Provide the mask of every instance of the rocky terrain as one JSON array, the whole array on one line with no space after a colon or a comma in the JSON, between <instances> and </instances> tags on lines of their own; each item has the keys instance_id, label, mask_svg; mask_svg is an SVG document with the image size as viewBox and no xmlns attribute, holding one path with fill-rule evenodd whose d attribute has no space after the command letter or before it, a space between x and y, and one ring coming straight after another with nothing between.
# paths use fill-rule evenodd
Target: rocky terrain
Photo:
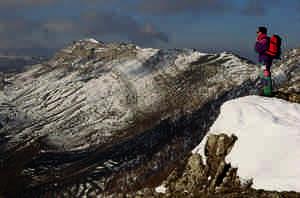
<instances>
[{"instance_id":1,"label":"rocky terrain","mask_svg":"<svg viewBox=\"0 0 300 198\"><path fill-rule=\"evenodd\" d=\"M49 61L35 65L23 72L9 77L3 77L0 95L0 154L1 176L0 187L1 194L11 196L36 197L80 197L85 196L96 197L139 196L166 196L154 192L154 188L167 178L166 182L174 191L169 195L174 197L179 190L178 198L185 192L193 192L195 196L205 193L221 193L220 186L229 189L249 189L245 193L251 192L251 188L240 185L236 178L236 170L223 163L224 156L234 143L234 137L225 137L226 143L222 153L212 159L211 167L203 168L200 156L190 156L190 152L201 140L218 115L221 104L230 99L258 93L256 86L260 69L254 64L235 55L227 53L215 54L204 54L194 50L186 49L162 50L149 48L144 49L131 44L107 44L90 39L76 42L59 52ZM273 78L278 97L299 101L300 77L299 57L300 49L288 51L283 60L275 65ZM193 182L198 186L210 176L210 181L202 188L188 185L180 187ZM224 174L235 183L223 182ZM215 156L215 149L211 148L208 155ZM211 142L219 142L217 136Z\"/></svg>"}]
</instances>

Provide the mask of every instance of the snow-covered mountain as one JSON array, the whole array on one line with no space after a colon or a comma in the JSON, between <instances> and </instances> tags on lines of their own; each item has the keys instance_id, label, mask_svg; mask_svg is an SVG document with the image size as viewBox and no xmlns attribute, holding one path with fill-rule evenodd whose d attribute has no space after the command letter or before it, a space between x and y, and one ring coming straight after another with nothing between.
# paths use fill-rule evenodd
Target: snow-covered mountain
<instances>
[{"instance_id":1,"label":"snow-covered mountain","mask_svg":"<svg viewBox=\"0 0 300 198\"><path fill-rule=\"evenodd\" d=\"M183 113L193 112L211 100L230 92L235 93L234 89L239 87L239 92L249 92L251 88L248 84L253 82L258 74L258 70L255 66L240 59L231 54L224 53L220 54L204 54L191 50L174 50L144 49L131 45L105 45L88 40L79 42L61 51L51 60L43 64L36 65L27 71L6 80L11 84L5 87L3 93L5 97L0 98L2 103L11 104L2 108L2 124L19 135L11 139L12 142L24 141L24 137L29 138L47 135L45 140L50 146L57 147L57 150L77 150L122 139L127 136L139 134L156 125L163 119L175 119ZM15 129L15 125L24 126L23 130ZM233 97L246 93L237 93ZM249 90L243 91L242 86Z\"/></svg>"},{"instance_id":2,"label":"snow-covered mountain","mask_svg":"<svg viewBox=\"0 0 300 198\"><path fill-rule=\"evenodd\" d=\"M260 68L251 62L229 53L207 54L188 49L163 50L148 48L144 49L131 44L107 44L91 39L79 41L60 51L49 61L33 66L26 71L4 79L4 86L0 93L0 151L4 169L0 173L14 172L15 180L26 179L26 188L23 195L33 196L33 194L59 196L66 193L70 196L85 195L96 195L102 196L117 192L131 192L147 186L156 186L178 165L178 161L187 159L191 150L198 144L218 116L221 105L228 100L247 95L257 93L256 85ZM274 66L274 84L279 89L285 86L296 87L287 91L297 91L299 69L298 58L296 50L287 55L293 57ZM10 187L6 182L0 183L8 193ZM17 160L22 156L26 156L21 162ZM17 168L12 164L18 164Z\"/></svg>"}]
</instances>

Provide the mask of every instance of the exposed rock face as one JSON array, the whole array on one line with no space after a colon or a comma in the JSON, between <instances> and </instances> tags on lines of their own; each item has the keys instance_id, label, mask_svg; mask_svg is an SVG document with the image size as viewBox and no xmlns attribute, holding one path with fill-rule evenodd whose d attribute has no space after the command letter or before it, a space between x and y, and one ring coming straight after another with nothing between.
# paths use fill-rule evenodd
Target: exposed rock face
<instances>
[{"instance_id":1,"label":"exposed rock face","mask_svg":"<svg viewBox=\"0 0 300 198\"><path fill-rule=\"evenodd\" d=\"M229 153L234 145L235 142L239 140L234 136L230 137L224 134L212 135L208 136L205 148L206 165L203 163L201 155L197 154L193 154L188 160L184 168L180 169L175 169L163 184L167 190L162 194L157 193L149 190L145 190L146 194L148 192L150 196L157 197L225 197L229 198L242 197L264 197L268 198L277 197L289 197L293 198L300 197L300 194L295 192L271 192L260 190L255 190L251 188L252 182L251 180L241 182L241 181L237 174L237 168L231 167L231 164L226 163L225 158Z\"/></svg>"},{"instance_id":2,"label":"exposed rock face","mask_svg":"<svg viewBox=\"0 0 300 198\"><path fill-rule=\"evenodd\" d=\"M192 50L170 50L144 49L128 44L105 44L90 40L77 42L61 51L50 61L34 66L26 71L6 79L6 84L0 93L0 118L1 126L0 137L1 165L6 172L10 171L11 164L17 162L20 155L28 156L21 168L15 168L28 182L22 195L59 196L65 193L69 196L98 195L107 195L113 192L131 192L146 186L155 186L170 173L178 161L186 159L190 151L201 139L218 114L220 105L226 100L256 92L255 84L260 69L247 61L231 54L205 54ZM276 80L275 84L279 86L289 80L298 77L291 74L298 71L293 64L282 68L277 67ZM211 190L215 190L216 185L212 184Z\"/></svg>"},{"instance_id":3,"label":"exposed rock face","mask_svg":"<svg viewBox=\"0 0 300 198\"><path fill-rule=\"evenodd\" d=\"M167 185L170 192L173 193L185 194L185 191L188 191L190 196L196 196L201 194L212 194L218 192L226 192L226 188L230 189L230 191L235 188L239 188L240 186L239 179L237 178L236 169L231 168L230 164L225 163L225 157L230 151L236 140L236 136L229 137L225 135L218 136L209 136L206 146L205 150L207 159L207 165L204 165L200 155L193 155L189 158L188 162L184 171L177 181L175 180L177 174L171 174L168 179L169 185Z\"/></svg>"},{"instance_id":4,"label":"exposed rock face","mask_svg":"<svg viewBox=\"0 0 300 198\"><path fill-rule=\"evenodd\" d=\"M300 70L300 49L294 49L288 51L283 58L283 60L277 63L275 66L276 67L275 74L277 76L276 81L277 83L281 81L285 82L279 87L279 91L287 93L295 93L299 94L300 92L300 78L299 74Z\"/></svg>"},{"instance_id":5,"label":"exposed rock face","mask_svg":"<svg viewBox=\"0 0 300 198\"><path fill-rule=\"evenodd\" d=\"M285 82L279 87L278 91L275 95L276 97L284 99L293 102L300 103L300 75L299 77L300 69L300 58L299 60L300 53L300 49L294 49L287 52L282 61L276 64L276 76L277 74L276 82L280 84L280 80ZM281 72L284 71L285 69L285 72Z\"/></svg>"}]
</instances>

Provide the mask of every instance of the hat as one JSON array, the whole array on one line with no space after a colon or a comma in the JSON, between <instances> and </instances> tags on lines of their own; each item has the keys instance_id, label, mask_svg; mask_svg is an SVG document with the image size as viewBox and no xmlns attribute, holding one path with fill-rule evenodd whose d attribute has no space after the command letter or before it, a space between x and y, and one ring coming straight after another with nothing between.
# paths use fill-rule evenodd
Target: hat
<instances>
[{"instance_id":1,"label":"hat","mask_svg":"<svg viewBox=\"0 0 300 198\"><path fill-rule=\"evenodd\" d=\"M264 34L267 34L267 28L263 26L259 26L261 27L258 27L258 32L260 32Z\"/></svg>"}]
</instances>

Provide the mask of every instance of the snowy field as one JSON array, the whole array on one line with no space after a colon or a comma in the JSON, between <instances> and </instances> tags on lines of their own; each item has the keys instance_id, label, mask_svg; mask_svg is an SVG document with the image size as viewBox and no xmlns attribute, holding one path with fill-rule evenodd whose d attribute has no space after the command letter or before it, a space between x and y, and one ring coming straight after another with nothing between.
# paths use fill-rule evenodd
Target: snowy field
<instances>
[{"instance_id":1,"label":"snowy field","mask_svg":"<svg viewBox=\"0 0 300 198\"><path fill-rule=\"evenodd\" d=\"M212 134L225 133L229 135L234 134L239 137L230 154L227 156L226 161L231 163L233 167L238 167L238 175L243 179L249 179L253 178L253 188L260 189L282 191L296 191L300 192L300 104L286 102L286 101L274 98L268 98L256 96L248 96L226 102L221 108L221 112L218 118L210 130L208 134ZM205 137L203 141L194 149L194 153L199 153L204 157L204 145L207 138Z\"/></svg>"}]
</instances>

